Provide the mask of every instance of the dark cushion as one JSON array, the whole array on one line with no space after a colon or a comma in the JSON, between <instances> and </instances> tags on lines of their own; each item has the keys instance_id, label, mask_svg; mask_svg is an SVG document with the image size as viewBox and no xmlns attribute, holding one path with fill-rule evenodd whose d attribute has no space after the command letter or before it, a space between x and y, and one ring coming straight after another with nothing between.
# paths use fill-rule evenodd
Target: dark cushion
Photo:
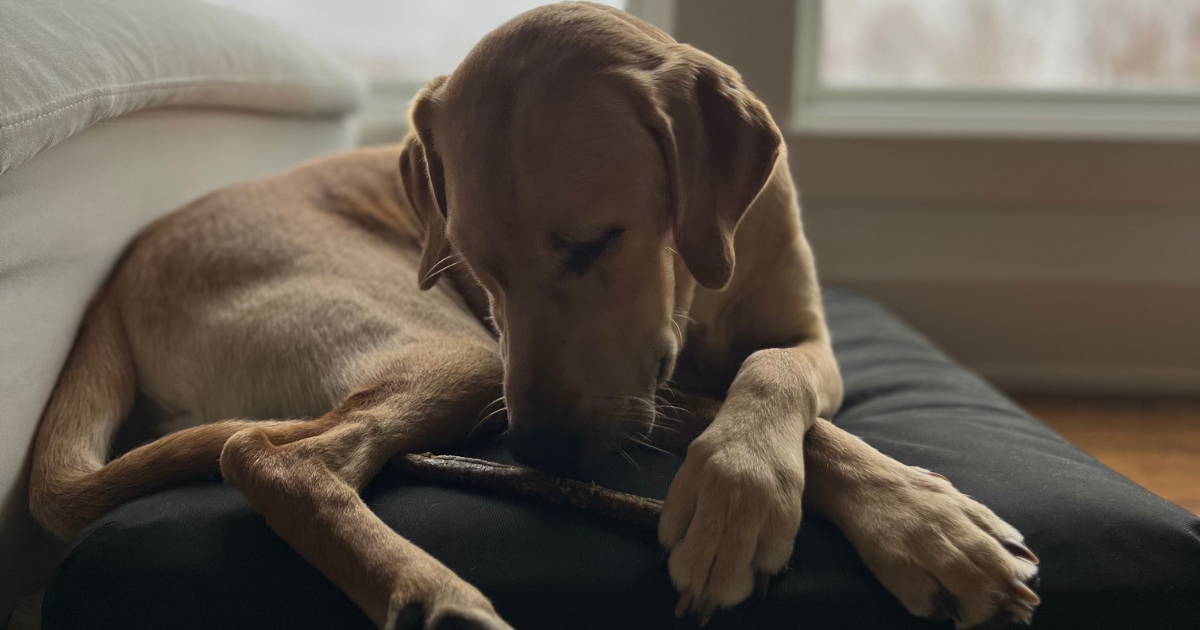
<instances>
[{"instance_id":1,"label":"dark cushion","mask_svg":"<svg viewBox=\"0 0 1200 630\"><path fill-rule=\"evenodd\" d=\"M938 471L1021 530L1042 562L1042 605L1034 619L1038 628L1200 628L1200 519L1141 488L1072 446L864 297L848 290L828 289L825 301L848 396L835 423L903 462ZM47 590L43 609L45 630L92 628L157 629L371 628L370 623L348 598L277 538L238 492L212 479L170 488L120 507L80 533ZM671 615L676 601L654 533L568 508L450 488L415 485L389 467L364 492L365 501L394 529L428 551L492 598L499 612L517 628L695 628L694 621L678 621ZM768 595L713 617L711 628L947 628L910 617L863 566L843 536L823 518L807 513L788 572L775 580ZM650 452L638 452L637 465L616 463L600 468L596 481L614 488L662 498L680 459ZM482 445L491 459L506 460L503 445Z\"/></svg>"}]
</instances>

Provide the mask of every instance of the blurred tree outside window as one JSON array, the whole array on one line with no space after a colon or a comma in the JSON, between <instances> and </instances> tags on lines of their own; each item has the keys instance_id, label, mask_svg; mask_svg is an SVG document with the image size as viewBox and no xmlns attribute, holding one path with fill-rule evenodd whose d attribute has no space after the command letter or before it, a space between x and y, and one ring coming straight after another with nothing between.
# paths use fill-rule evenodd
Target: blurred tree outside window
<instances>
[{"instance_id":1,"label":"blurred tree outside window","mask_svg":"<svg viewBox=\"0 0 1200 630\"><path fill-rule=\"evenodd\" d=\"M1200 89L1200 0L825 0L822 13L819 74L822 87L851 89L940 90L1119 91L1186 91Z\"/></svg>"}]
</instances>

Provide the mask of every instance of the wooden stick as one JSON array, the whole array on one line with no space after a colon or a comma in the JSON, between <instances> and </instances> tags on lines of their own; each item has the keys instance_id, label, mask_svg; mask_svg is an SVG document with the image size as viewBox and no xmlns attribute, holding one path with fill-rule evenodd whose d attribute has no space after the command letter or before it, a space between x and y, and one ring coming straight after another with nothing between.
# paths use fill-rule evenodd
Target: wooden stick
<instances>
[{"instance_id":1,"label":"wooden stick","mask_svg":"<svg viewBox=\"0 0 1200 630\"><path fill-rule=\"evenodd\" d=\"M619 520L656 527L662 508L662 501L619 492L588 483L558 477L529 468L501 464L468 457L423 453L399 455L391 460L420 481L447 482L473 487L485 488L515 495L535 497L554 503L576 507Z\"/></svg>"}]
</instances>

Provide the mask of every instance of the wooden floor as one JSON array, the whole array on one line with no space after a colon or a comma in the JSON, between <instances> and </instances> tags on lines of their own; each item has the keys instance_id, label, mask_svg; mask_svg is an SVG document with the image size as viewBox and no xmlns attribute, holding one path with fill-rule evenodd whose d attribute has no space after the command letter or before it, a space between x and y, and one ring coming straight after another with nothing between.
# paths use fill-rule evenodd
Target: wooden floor
<instances>
[{"instance_id":1,"label":"wooden floor","mask_svg":"<svg viewBox=\"0 0 1200 630\"><path fill-rule=\"evenodd\" d=\"M1030 412L1088 453L1149 490L1200 515L1200 400L1121 400L1018 397L1018 402Z\"/></svg>"}]
</instances>

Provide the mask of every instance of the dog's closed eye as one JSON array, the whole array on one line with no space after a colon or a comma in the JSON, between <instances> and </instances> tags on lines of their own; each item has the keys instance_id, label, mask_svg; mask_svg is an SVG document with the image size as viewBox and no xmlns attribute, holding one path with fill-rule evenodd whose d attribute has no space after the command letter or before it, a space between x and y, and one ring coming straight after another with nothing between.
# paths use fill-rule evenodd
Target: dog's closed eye
<instances>
[{"instance_id":1,"label":"dog's closed eye","mask_svg":"<svg viewBox=\"0 0 1200 630\"><path fill-rule=\"evenodd\" d=\"M615 245L624 232L624 227L615 226L606 230L601 236L588 241L578 242L569 240L561 236L555 235L552 239L555 248L564 254L563 267L568 274L575 275L583 275L588 271L594 261Z\"/></svg>"}]
</instances>

